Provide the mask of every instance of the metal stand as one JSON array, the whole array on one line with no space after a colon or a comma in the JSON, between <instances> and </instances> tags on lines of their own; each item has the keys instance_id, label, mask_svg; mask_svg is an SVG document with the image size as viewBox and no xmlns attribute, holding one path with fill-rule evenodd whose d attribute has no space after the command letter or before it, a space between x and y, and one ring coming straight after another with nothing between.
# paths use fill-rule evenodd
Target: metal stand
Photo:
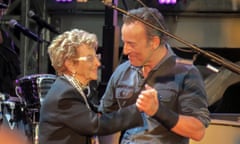
<instances>
[{"instance_id":1,"label":"metal stand","mask_svg":"<svg viewBox=\"0 0 240 144\"><path fill-rule=\"evenodd\" d=\"M29 122L31 123L32 137L33 144L39 144L38 138L39 124L38 118L39 110L37 109L31 109L30 111L32 115L32 120Z\"/></svg>"},{"instance_id":2,"label":"metal stand","mask_svg":"<svg viewBox=\"0 0 240 144\"><path fill-rule=\"evenodd\" d=\"M128 12L107 1L103 1L104 4L109 7L122 13L136 19L137 20L152 28L157 30L167 35L177 41L189 47L196 52L203 55L208 58L212 61L218 64L219 64L235 73L240 74L240 66L226 59L225 59L218 55L217 54L206 51L187 41L186 41L181 38L170 33L166 31L160 27L154 25L142 19L141 18L134 15L129 14Z\"/></svg>"}]
</instances>

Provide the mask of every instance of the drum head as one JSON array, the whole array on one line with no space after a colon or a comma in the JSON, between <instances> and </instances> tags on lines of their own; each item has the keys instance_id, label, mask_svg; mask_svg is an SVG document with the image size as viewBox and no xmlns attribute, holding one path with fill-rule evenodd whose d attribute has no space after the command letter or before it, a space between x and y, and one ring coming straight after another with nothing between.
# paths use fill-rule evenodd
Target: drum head
<instances>
[{"instance_id":1,"label":"drum head","mask_svg":"<svg viewBox=\"0 0 240 144\"><path fill-rule=\"evenodd\" d=\"M16 86L17 84L16 91L17 95L21 97L27 107L28 108L39 109L40 106L46 94L55 80L56 79L56 75L48 74L33 74L35 75L31 75L23 77L18 80L16 80Z\"/></svg>"}]
</instances>

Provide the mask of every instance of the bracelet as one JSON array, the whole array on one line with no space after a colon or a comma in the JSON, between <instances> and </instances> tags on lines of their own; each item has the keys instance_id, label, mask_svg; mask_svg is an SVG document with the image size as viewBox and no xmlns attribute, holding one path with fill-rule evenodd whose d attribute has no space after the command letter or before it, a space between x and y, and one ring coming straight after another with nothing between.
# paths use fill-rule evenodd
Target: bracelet
<instances>
[{"instance_id":1,"label":"bracelet","mask_svg":"<svg viewBox=\"0 0 240 144\"><path fill-rule=\"evenodd\" d=\"M159 106L158 110L152 117L156 119L157 121L161 122L161 124L169 130L170 130L175 126L177 122L179 117L178 114L168 109L164 106L159 104Z\"/></svg>"}]
</instances>

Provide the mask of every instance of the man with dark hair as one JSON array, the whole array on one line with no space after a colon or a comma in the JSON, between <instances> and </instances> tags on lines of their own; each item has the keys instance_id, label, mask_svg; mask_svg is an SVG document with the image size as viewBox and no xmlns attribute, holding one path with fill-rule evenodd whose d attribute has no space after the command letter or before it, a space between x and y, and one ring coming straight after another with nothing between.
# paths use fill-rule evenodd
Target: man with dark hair
<instances>
[{"instance_id":1,"label":"man with dark hair","mask_svg":"<svg viewBox=\"0 0 240 144\"><path fill-rule=\"evenodd\" d=\"M125 132L121 140L121 144L188 144L190 138L198 141L202 139L205 133L205 129L208 125L210 121L208 107L204 85L202 78L197 68L192 64L187 63L181 58L175 55L167 41L167 35L159 31L148 26L137 19L130 16L132 15L141 19L149 23L165 29L164 19L160 12L154 8L137 8L129 11L129 15L125 15L123 18L123 24L121 30L122 37L121 37L124 44L123 49L123 53L128 56L129 60L121 64L112 75L108 84L104 95L101 100L100 111L107 113L120 109L134 103L137 99L140 91L147 89L150 90L144 94L147 96L158 96L160 100L158 112L154 116L145 115L145 126L130 129Z\"/></svg>"}]
</instances>

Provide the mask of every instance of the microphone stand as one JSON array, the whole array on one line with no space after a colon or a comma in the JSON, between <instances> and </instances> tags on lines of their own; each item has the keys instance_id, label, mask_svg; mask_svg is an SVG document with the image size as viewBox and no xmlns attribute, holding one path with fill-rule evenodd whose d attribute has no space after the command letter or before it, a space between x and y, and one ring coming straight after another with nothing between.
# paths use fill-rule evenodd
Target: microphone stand
<instances>
[{"instance_id":1,"label":"microphone stand","mask_svg":"<svg viewBox=\"0 0 240 144\"><path fill-rule=\"evenodd\" d=\"M41 65L41 42L38 42L37 45L37 52L38 50L37 58L38 56L37 64L38 70L37 68L38 75L41 71L41 67L40 69ZM38 28L37 34L38 32L38 36L42 37L41 36L42 27L40 25Z\"/></svg>"},{"instance_id":2,"label":"microphone stand","mask_svg":"<svg viewBox=\"0 0 240 144\"><path fill-rule=\"evenodd\" d=\"M111 3L103 1L101 2L105 3L103 4L122 13L136 19L141 22L148 26L157 30L180 42L191 48L197 52L197 53L202 54L207 57L212 61L216 63L225 67L235 73L240 74L240 66L216 54L209 53L209 52L202 49L201 49L195 45L190 43L190 42L184 40L179 37L176 36L152 24L147 22L140 18L136 16L132 15L126 11L120 8L119 8Z\"/></svg>"},{"instance_id":3,"label":"microphone stand","mask_svg":"<svg viewBox=\"0 0 240 144\"><path fill-rule=\"evenodd\" d=\"M45 72L43 70L42 61L44 58L43 59L44 54L44 50L45 52L44 48L41 47L41 44L45 44L44 43L48 45L50 44L50 42L44 39L41 39L41 41L38 41L37 46L38 56L37 54L38 58L38 63L37 61L38 68L37 70L38 74ZM38 26L38 28L37 33L39 37L40 35L40 39L42 36L42 32L43 28L42 26Z\"/></svg>"}]
</instances>

